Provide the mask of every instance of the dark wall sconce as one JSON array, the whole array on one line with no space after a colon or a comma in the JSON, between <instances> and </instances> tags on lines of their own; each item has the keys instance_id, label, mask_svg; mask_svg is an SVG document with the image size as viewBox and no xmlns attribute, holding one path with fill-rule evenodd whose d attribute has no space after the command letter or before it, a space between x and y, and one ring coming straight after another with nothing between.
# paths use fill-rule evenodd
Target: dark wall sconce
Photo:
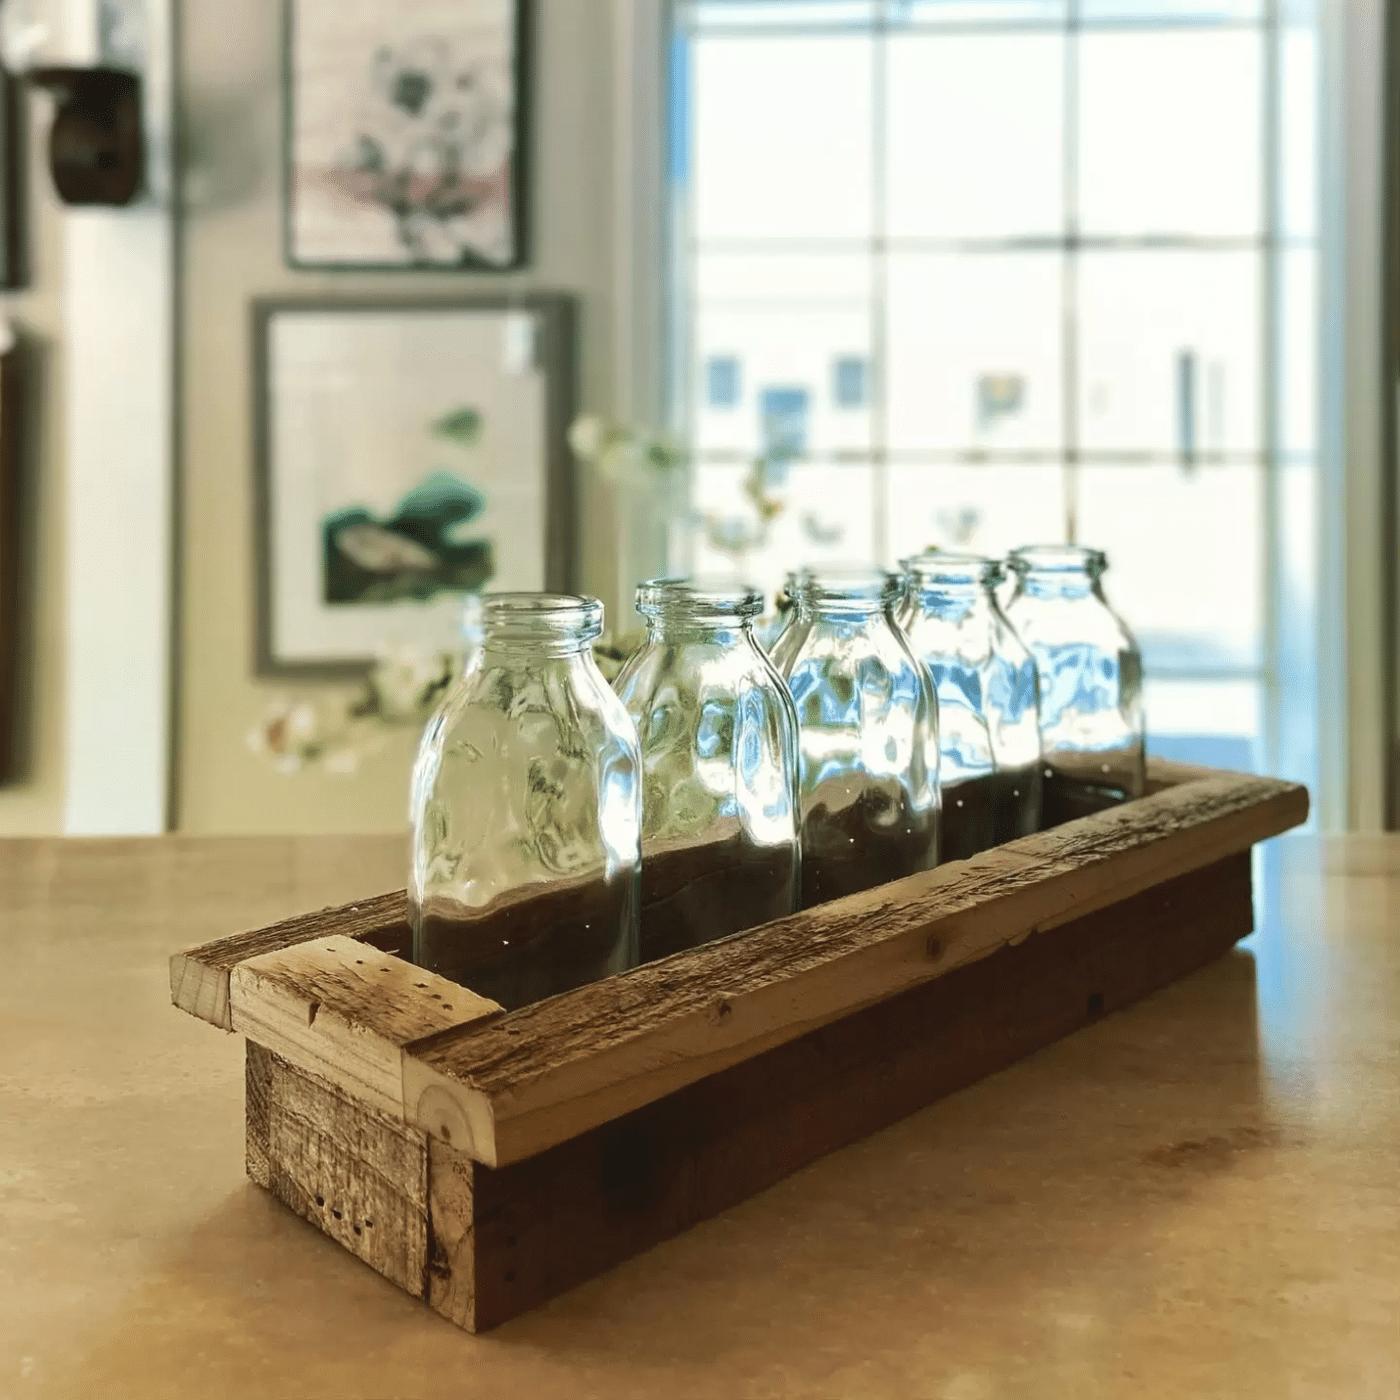
<instances>
[{"instance_id":1,"label":"dark wall sconce","mask_svg":"<svg viewBox=\"0 0 1400 1400\"><path fill-rule=\"evenodd\" d=\"M46 67L29 70L28 81L55 92L56 107L49 139L49 157L53 183L60 198L67 204L121 206L130 203L142 189L145 163L140 78L129 72L111 68Z\"/></svg>"}]
</instances>

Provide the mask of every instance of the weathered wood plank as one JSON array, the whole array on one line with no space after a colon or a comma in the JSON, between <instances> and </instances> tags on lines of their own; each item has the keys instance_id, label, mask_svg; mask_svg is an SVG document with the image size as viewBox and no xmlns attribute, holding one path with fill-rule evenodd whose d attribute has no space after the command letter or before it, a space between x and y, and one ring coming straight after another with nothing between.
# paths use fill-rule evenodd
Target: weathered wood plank
<instances>
[{"instance_id":1,"label":"weathered wood plank","mask_svg":"<svg viewBox=\"0 0 1400 1400\"><path fill-rule=\"evenodd\" d=\"M1242 775L1219 775L1196 780L935 870L873 889L493 1019L435 1035L410 1046L404 1065L405 1112L424 1130L492 1167L520 1161L747 1058L994 953L998 949L1098 910L1250 846L1306 819L1307 790L1293 784Z\"/></svg>"},{"instance_id":2,"label":"weathered wood plank","mask_svg":"<svg viewBox=\"0 0 1400 1400\"><path fill-rule=\"evenodd\" d=\"M484 1331L752 1195L842 1145L857 1140L1202 966L1225 952L1252 928L1249 855L1244 852L1073 921L754 1057L524 1161L494 1171L476 1163L472 1182L473 1284L468 1308L442 1312L472 1330ZM467 1207L453 1206L459 1237ZM437 1201L433 1204L433 1232L440 1231Z\"/></svg>"},{"instance_id":3,"label":"weathered wood plank","mask_svg":"<svg viewBox=\"0 0 1400 1400\"><path fill-rule=\"evenodd\" d=\"M230 974L230 1016L232 1028L293 1063L329 1081L370 1106L403 1119L403 1047L420 1036L501 1013L500 1006L460 986L356 940L340 936L325 936L248 959L233 967Z\"/></svg>"},{"instance_id":4,"label":"weathered wood plank","mask_svg":"<svg viewBox=\"0 0 1400 1400\"><path fill-rule=\"evenodd\" d=\"M245 960L331 934L354 938L407 960L412 937L406 891L401 890L348 904L324 909L265 927L181 951L170 958L171 1002L181 1009L226 1030L232 1029L228 1006L229 976L232 968ZM1150 793L1220 774L1215 770L1149 758L1147 787Z\"/></svg>"},{"instance_id":5,"label":"weathered wood plank","mask_svg":"<svg viewBox=\"0 0 1400 1400\"><path fill-rule=\"evenodd\" d=\"M474 1220L474 1174L478 1165L469 1157L438 1140L428 1137L429 1249L426 1294L428 1304L459 1327L475 1331L475 1291L477 1241Z\"/></svg>"},{"instance_id":6,"label":"weathered wood plank","mask_svg":"<svg viewBox=\"0 0 1400 1400\"><path fill-rule=\"evenodd\" d=\"M285 1204L401 1288L420 1299L425 1294L428 1247L427 1140L422 1133L386 1116L249 1041L247 1048L248 1082L259 1086L259 1101L249 1100L249 1141L259 1138L259 1151L249 1153L249 1174ZM266 1161L266 1181L254 1172L254 1158Z\"/></svg>"},{"instance_id":7,"label":"weathered wood plank","mask_svg":"<svg viewBox=\"0 0 1400 1400\"><path fill-rule=\"evenodd\" d=\"M245 1043L245 1156L247 1176L263 1188L270 1188L271 1181L269 1155L273 1064L272 1054L251 1040Z\"/></svg>"},{"instance_id":8,"label":"weathered wood plank","mask_svg":"<svg viewBox=\"0 0 1400 1400\"><path fill-rule=\"evenodd\" d=\"M333 934L362 941L380 950L407 958L412 944L406 891L400 890L341 906L330 907L269 926L174 953L169 963L172 1004L227 1031L232 1029L229 1008L229 976L233 967L251 958Z\"/></svg>"}]
</instances>

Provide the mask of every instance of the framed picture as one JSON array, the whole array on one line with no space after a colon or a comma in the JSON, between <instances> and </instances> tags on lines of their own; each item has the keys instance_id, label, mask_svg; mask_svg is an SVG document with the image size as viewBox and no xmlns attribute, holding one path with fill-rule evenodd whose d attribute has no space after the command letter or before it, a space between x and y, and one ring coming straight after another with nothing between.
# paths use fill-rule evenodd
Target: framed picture
<instances>
[{"instance_id":1,"label":"framed picture","mask_svg":"<svg viewBox=\"0 0 1400 1400\"><path fill-rule=\"evenodd\" d=\"M568 590L572 584L573 475L566 435L574 407L573 302L563 295L535 295L417 303L273 301L255 303L257 661L259 673L343 676L361 673L382 645L453 642L464 593L488 590Z\"/></svg>"},{"instance_id":2,"label":"framed picture","mask_svg":"<svg viewBox=\"0 0 1400 1400\"><path fill-rule=\"evenodd\" d=\"M509 269L522 265L525 255L526 84L529 0L286 0L286 245L288 262L300 267Z\"/></svg>"}]
</instances>

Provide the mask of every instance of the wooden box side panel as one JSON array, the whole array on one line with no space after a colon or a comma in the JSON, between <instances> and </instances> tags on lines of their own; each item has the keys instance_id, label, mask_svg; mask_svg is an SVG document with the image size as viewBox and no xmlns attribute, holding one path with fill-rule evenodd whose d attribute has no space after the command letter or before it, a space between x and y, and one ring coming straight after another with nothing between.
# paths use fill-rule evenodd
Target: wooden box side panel
<instances>
[{"instance_id":1,"label":"wooden box side panel","mask_svg":"<svg viewBox=\"0 0 1400 1400\"><path fill-rule=\"evenodd\" d=\"M292 1065L250 1040L246 1050L247 1169L249 1177L388 1279L418 1298L425 1295L428 1254L428 1157L426 1136Z\"/></svg>"},{"instance_id":2,"label":"wooden box side panel","mask_svg":"<svg viewBox=\"0 0 1400 1400\"><path fill-rule=\"evenodd\" d=\"M1253 929L1249 854L1244 852L1094 913L802 1036L526 1160L495 1170L474 1164L471 1298L453 1319L477 1331L494 1326L763 1189L839 1146L851 1143L1194 970L1220 955Z\"/></svg>"},{"instance_id":3,"label":"wooden box side panel","mask_svg":"<svg viewBox=\"0 0 1400 1400\"><path fill-rule=\"evenodd\" d=\"M1243 775L1214 775L829 904L492 1018L483 1018L410 1044L404 1057L404 1116L493 1168L519 1162L791 1040L955 971L1032 935L1041 936L1196 872L1305 818L1307 791L1295 785Z\"/></svg>"}]
</instances>

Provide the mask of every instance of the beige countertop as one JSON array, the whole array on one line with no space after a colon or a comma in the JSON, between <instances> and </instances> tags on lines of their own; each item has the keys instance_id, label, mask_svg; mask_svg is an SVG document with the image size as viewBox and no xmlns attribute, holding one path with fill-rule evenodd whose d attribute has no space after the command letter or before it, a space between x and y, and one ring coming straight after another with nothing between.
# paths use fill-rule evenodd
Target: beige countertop
<instances>
[{"instance_id":1,"label":"beige countertop","mask_svg":"<svg viewBox=\"0 0 1400 1400\"><path fill-rule=\"evenodd\" d=\"M0 843L0 1398L303 1397L426 1400L430 1397L941 1397L1184 1397L1393 1400L1400 1395L1400 838L1293 839L1276 842L1265 857L1260 934L1205 971L809 1168L768 1192L486 1336L468 1337L388 1283L243 1179L242 1043L170 1007L165 960L175 948L401 883L400 843L366 838Z\"/></svg>"}]
</instances>

